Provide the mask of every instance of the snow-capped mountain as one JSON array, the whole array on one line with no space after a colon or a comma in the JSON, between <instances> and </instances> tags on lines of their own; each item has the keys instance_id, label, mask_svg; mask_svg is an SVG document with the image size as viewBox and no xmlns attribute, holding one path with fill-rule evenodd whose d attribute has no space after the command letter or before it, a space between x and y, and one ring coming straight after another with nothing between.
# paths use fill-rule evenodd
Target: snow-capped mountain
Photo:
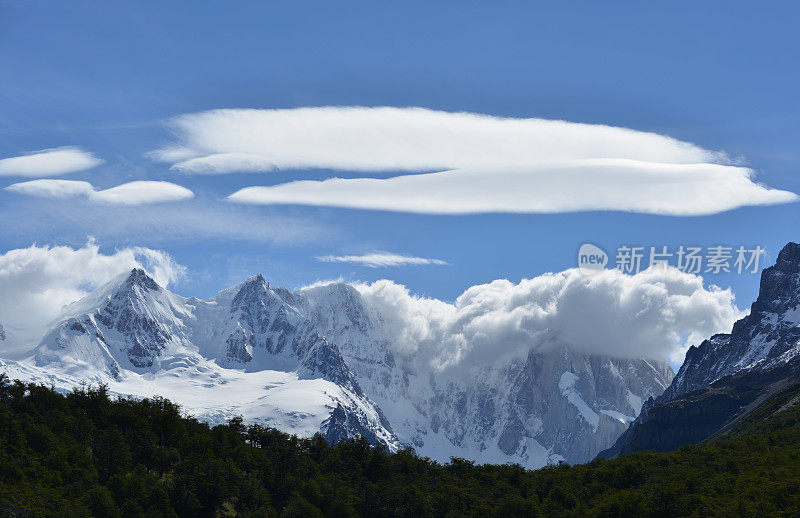
<instances>
[{"instance_id":1,"label":"snow-capped mountain","mask_svg":"<svg viewBox=\"0 0 800 518\"><path fill-rule=\"evenodd\" d=\"M666 362L614 359L577 353L558 346L488 365L473 372L469 378L441 375L410 362L396 351L395 324L368 303L355 287L341 282L293 291L272 286L259 274L207 300L181 297L164 289L138 268L66 308L62 317L31 354L31 361L1 362L11 377L32 379L65 388L85 382L107 383L114 392L137 396L162 395L182 404L186 411L215 423L235 414L303 436L322 431L330 441L358 434L393 448L410 444L422 455L443 461L454 455L482 462L515 462L534 468L556 461L583 462L610 446L639 412L643 401L664 391L674 375Z\"/></svg>"},{"instance_id":2,"label":"snow-capped mountain","mask_svg":"<svg viewBox=\"0 0 800 518\"><path fill-rule=\"evenodd\" d=\"M560 460L579 462L591 459L596 453L614 442L638 413L644 400L663 392L674 374L667 363L642 360L619 360L575 353L563 348L530 353L525 357L482 369L472 379L440 378L426 371L418 372L396 357L390 346L391 338L380 315L366 306L358 291L347 284L332 284L300 291L300 305L324 335L341 346L343 356L371 399L379 405L400 438L423 455L446 460L452 455L484 462L518 462L532 467Z\"/></svg>"},{"instance_id":3,"label":"snow-capped mountain","mask_svg":"<svg viewBox=\"0 0 800 518\"><path fill-rule=\"evenodd\" d=\"M160 387L163 395L184 403L193 399L186 392L205 392L216 412L209 417L221 419L239 412L252 419L300 434L322 431L330 441L342 437L342 418L351 431L395 449L400 444L381 412L364 394L355 378L344 363L337 347L315 332L312 324L283 299L290 292L270 288L262 276L255 276L207 301L180 297L162 288L142 270L136 268L128 274L112 281L89 296L65 309L64 318L45 337L32 356L36 366L77 380L86 379L108 383L120 393L140 394L163 384L163 378L201 380L199 385ZM244 384L240 392L223 397L215 387ZM208 417L210 409L188 403L193 411ZM310 412L305 408L312 402L323 408ZM252 387L263 379L265 386ZM330 418L337 409L338 421Z\"/></svg>"},{"instance_id":4,"label":"snow-capped mountain","mask_svg":"<svg viewBox=\"0 0 800 518\"><path fill-rule=\"evenodd\" d=\"M393 351L389 324L380 313L369 307L356 289L348 284L334 283L295 292L294 303L314 324L321 334L339 345L344 359L370 398L378 404L402 441L413 446L420 454L443 460L456 456L487 462L516 462L534 467L564 459L574 462L586 460L614 441L638 413L643 401L662 392L674 375L666 363L641 360L618 360L573 353L564 348L529 353L526 357L482 369L472 379L442 378L408 364Z\"/></svg>"}]
</instances>

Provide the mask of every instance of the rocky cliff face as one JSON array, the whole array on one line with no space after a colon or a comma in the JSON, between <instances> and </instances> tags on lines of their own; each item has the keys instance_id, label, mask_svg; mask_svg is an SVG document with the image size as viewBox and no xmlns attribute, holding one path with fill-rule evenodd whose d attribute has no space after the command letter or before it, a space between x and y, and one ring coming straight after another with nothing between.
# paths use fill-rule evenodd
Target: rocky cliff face
<instances>
[{"instance_id":1,"label":"rocky cliff face","mask_svg":"<svg viewBox=\"0 0 800 518\"><path fill-rule=\"evenodd\" d=\"M742 371L765 369L787 362L800 354L800 254L800 244L789 243L780 251L775 265L765 269L762 273L758 299L752 304L750 314L735 323L730 334L715 335L698 346L690 348L683 364L672 384L660 399L664 402L681 394L704 387L724 376Z\"/></svg>"},{"instance_id":2,"label":"rocky cliff face","mask_svg":"<svg viewBox=\"0 0 800 518\"><path fill-rule=\"evenodd\" d=\"M161 395L203 406L202 415L229 415L234 402L222 399L213 404L192 400L191 389L219 394L235 383L245 387L235 395L245 416L295 433L321 431L330 441L357 434L391 446L412 445L420 454L444 461L453 456L494 463L516 462L533 468L561 460L582 463L610 445L637 415L644 400L660 394L673 378L666 362L614 359L577 353L557 346L475 369L468 380L416 368L394 350L392 331L395 327L365 302L355 287L340 283L295 291L272 286L259 274L207 300L180 297L160 287L141 270L135 270L67 309L64 317L35 351L36 364L42 369L97 379L104 373L123 387L135 383L159 383Z\"/></svg>"},{"instance_id":3,"label":"rocky cliff face","mask_svg":"<svg viewBox=\"0 0 800 518\"><path fill-rule=\"evenodd\" d=\"M648 411L647 417L628 430L613 447L601 453L600 456L609 458L645 450L668 451L676 449L685 444L696 444L724 434L770 398L800 381L800 358L794 358L788 362L765 369L745 371L724 377L704 388L686 393L672 399L654 405Z\"/></svg>"},{"instance_id":4,"label":"rocky cliff face","mask_svg":"<svg viewBox=\"0 0 800 518\"><path fill-rule=\"evenodd\" d=\"M643 449L671 449L687 442L696 442L704 439L741 413L765 394L772 394L771 385L796 381L800 359L800 245L790 242L780 252L775 265L765 269L762 273L758 299L752 304L750 314L735 323L730 334L715 335L687 352L685 361L672 383L662 395L647 402L636 421L603 456L610 457Z\"/></svg>"},{"instance_id":5,"label":"rocky cliff face","mask_svg":"<svg viewBox=\"0 0 800 518\"><path fill-rule=\"evenodd\" d=\"M540 353L530 352L525 359L481 371L470 382L452 381L446 384L429 381L416 405L417 414L405 412L403 430L413 445L425 455L435 456L437 449L443 448L488 462L517 462L531 467L562 460L572 463L590 460L594 454L613 442L638 413L642 399L661 393L673 374L667 365L648 362L644 360L627 361L577 354L562 347Z\"/></svg>"}]
</instances>

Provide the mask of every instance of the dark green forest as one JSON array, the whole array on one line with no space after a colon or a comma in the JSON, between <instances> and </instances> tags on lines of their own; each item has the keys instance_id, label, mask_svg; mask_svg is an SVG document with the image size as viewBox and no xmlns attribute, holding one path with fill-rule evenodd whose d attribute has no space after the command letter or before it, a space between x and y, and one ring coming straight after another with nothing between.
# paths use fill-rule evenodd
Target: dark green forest
<instances>
[{"instance_id":1,"label":"dark green forest","mask_svg":"<svg viewBox=\"0 0 800 518\"><path fill-rule=\"evenodd\" d=\"M321 436L303 440L260 425L246 426L238 419L213 427L183 415L177 406L166 399L122 399L110 397L106 388L84 389L62 394L44 386L13 382L2 376L0 380L0 516L367 516L733 516L796 515L800 509L800 410L790 404L800 392L798 385L776 397L729 434L711 443L685 447L670 453L640 453L613 460L597 460L585 465L560 465L532 471L513 465L477 465L459 458L442 465L406 450L391 454L358 438L329 446Z\"/></svg>"}]
</instances>

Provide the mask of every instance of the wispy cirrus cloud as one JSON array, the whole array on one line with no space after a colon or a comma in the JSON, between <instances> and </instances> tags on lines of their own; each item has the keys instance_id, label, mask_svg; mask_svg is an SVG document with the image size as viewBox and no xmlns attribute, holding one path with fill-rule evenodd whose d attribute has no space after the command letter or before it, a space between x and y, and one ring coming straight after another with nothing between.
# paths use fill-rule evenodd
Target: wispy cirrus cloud
<instances>
[{"instance_id":1,"label":"wispy cirrus cloud","mask_svg":"<svg viewBox=\"0 0 800 518\"><path fill-rule=\"evenodd\" d=\"M62 148L47 149L20 156L0 159L0 176L42 177L62 175L90 169L98 166L105 162L91 153L76 147L60 147Z\"/></svg>"},{"instance_id":2,"label":"wispy cirrus cloud","mask_svg":"<svg viewBox=\"0 0 800 518\"><path fill-rule=\"evenodd\" d=\"M46 179L42 179L12 184L4 189L16 193L40 197L65 198L81 197L93 202L120 205L138 205L163 202L186 200L194 197L194 193L189 189L170 182L154 181L133 181L107 189L97 189L90 182L81 181Z\"/></svg>"},{"instance_id":3,"label":"wispy cirrus cloud","mask_svg":"<svg viewBox=\"0 0 800 518\"><path fill-rule=\"evenodd\" d=\"M373 268L386 267L392 267L412 265L449 265L446 261L439 259L425 258L386 252L378 251L360 255L327 255L315 257L319 262L340 263L350 263Z\"/></svg>"},{"instance_id":4,"label":"wispy cirrus cloud","mask_svg":"<svg viewBox=\"0 0 800 518\"><path fill-rule=\"evenodd\" d=\"M153 247L169 247L176 243L195 242L199 240L218 240L222 242L256 243L283 246L339 242L345 237L339 227L315 218L286 214L281 211L228 203L202 197L175 203L159 203L146 206L96 203L84 198L71 198L68 203L52 203L52 198L26 198L8 195L0 189L0 242L26 243L26 241L80 243L89 234L106 243L134 242Z\"/></svg>"},{"instance_id":5,"label":"wispy cirrus cloud","mask_svg":"<svg viewBox=\"0 0 800 518\"><path fill-rule=\"evenodd\" d=\"M300 181L277 185L246 187L229 196L230 201L252 204L295 204L435 214L509 213L552 213L597 210L612 210L671 215L695 215L712 214L744 206L785 203L799 200L795 193L773 189L756 182L754 170L736 165L723 154L663 135L624 128L553 120L506 118L470 113L451 113L419 108L316 107L278 110L217 110L179 116L172 121L177 141L151 154L154 158L172 163L171 169L189 174L211 174L316 168L363 172L417 172L389 178L335 178L323 181Z\"/></svg>"}]
</instances>

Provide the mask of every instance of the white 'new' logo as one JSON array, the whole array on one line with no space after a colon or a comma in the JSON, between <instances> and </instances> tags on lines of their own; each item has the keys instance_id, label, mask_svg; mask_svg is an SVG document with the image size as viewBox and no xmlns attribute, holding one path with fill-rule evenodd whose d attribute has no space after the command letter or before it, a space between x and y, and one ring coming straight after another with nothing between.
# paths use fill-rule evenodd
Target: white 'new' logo
<instances>
[{"instance_id":1,"label":"white 'new' logo","mask_svg":"<svg viewBox=\"0 0 800 518\"><path fill-rule=\"evenodd\" d=\"M587 243L580 246L578 253L578 266L581 272L589 274L594 273L605 268L608 263L608 256L604 250L592 244Z\"/></svg>"}]
</instances>

